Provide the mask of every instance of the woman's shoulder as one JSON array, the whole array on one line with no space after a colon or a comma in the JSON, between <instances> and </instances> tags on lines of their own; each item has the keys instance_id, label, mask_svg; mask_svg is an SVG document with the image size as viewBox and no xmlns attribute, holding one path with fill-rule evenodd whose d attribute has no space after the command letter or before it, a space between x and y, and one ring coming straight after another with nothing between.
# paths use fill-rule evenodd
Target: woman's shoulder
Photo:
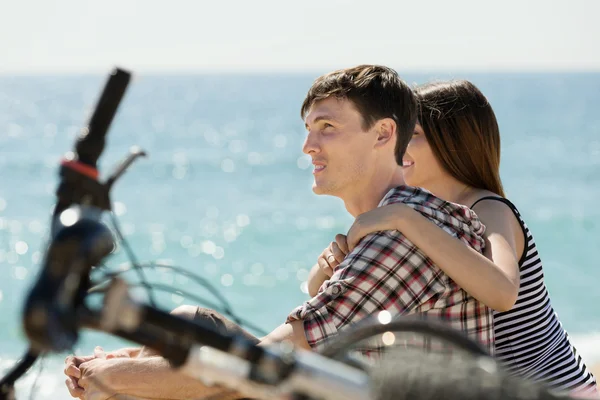
<instances>
[{"instance_id":1,"label":"woman's shoulder","mask_svg":"<svg viewBox=\"0 0 600 400\"><path fill-rule=\"evenodd\" d=\"M495 193L484 189L479 189L471 194L465 201L465 205L471 209L482 204L489 205L489 204L502 203L506 204L507 200L510 203L506 198Z\"/></svg>"},{"instance_id":2,"label":"woman's shoulder","mask_svg":"<svg viewBox=\"0 0 600 400\"><path fill-rule=\"evenodd\" d=\"M473 193L470 199L468 199L469 207L484 221L487 219L492 218L496 220L509 219L507 220L513 219L520 220L520 214L513 202L506 198L495 193L485 190L480 190L474 193Z\"/></svg>"},{"instance_id":3,"label":"woman's shoulder","mask_svg":"<svg viewBox=\"0 0 600 400\"><path fill-rule=\"evenodd\" d=\"M492 232L497 233L507 238L512 237L514 241L513 244L515 253L520 255L519 261L522 261L525 253L527 238L526 226L516 207L511 201L506 198L493 193L479 196L471 207L473 211L477 214L482 223L486 226L486 236Z\"/></svg>"}]
</instances>

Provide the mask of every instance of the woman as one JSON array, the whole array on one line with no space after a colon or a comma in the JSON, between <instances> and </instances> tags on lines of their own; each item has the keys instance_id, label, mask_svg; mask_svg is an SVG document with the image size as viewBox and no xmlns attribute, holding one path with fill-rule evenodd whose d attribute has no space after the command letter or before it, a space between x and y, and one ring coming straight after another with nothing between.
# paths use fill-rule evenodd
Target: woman
<instances>
[{"instance_id":1,"label":"woman","mask_svg":"<svg viewBox=\"0 0 600 400\"><path fill-rule=\"evenodd\" d=\"M404 176L407 185L424 188L442 199L472 208L486 227L486 247L483 255L469 248L448 234L414 210L402 204L389 205L375 209L359 216L347 234L347 246L341 234L319 258L319 268L311 271L310 290L314 291L318 281L331 274L346 252L351 251L362 238L372 232L384 230L399 230L427 255L463 289L494 310L495 356L510 372L544 383L553 390L585 393L597 391L595 380L570 342L568 337L552 307L544 281L542 265L533 237L516 207L505 197L499 174L500 154L499 128L493 110L484 95L469 81L453 81L426 85L416 88L421 107L419 121L412 139L402 159Z\"/></svg>"}]
</instances>

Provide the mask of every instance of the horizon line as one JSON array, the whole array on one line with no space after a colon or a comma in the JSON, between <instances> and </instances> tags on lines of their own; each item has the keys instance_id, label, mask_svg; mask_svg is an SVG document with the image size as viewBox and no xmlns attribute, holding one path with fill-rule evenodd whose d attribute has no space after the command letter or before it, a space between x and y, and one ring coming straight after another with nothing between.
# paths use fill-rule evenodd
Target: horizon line
<instances>
[{"instance_id":1,"label":"horizon line","mask_svg":"<svg viewBox=\"0 0 600 400\"><path fill-rule=\"evenodd\" d=\"M211 67L155 68L143 68L129 67L116 63L106 68L85 68L11 69L0 69L0 76L35 76L96 75L106 73L117 67L140 75L151 76L186 75L262 75L266 74L289 75L297 75L318 74L339 69L338 67L275 68L271 67L259 68L249 68L243 69L227 67L217 68ZM561 68L543 67L512 67L508 68L454 67L411 67L404 69L390 66L401 75L408 74L414 75L427 74L508 74L595 74L600 73L600 66L590 67Z\"/></svg>"}]
</instances>

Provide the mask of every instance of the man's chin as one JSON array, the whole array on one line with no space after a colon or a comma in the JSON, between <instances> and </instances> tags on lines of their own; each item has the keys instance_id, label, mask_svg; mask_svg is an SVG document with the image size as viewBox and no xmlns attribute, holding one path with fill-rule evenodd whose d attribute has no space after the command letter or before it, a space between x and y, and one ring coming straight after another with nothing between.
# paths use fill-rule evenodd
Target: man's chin
<instances>
[{"instance_id":1,"label":"man's chin","mask_svg":"<svg viewBox=\"0 0 600 400\"><path fill-rule=\"evenodd\" d=\"M319 186L315 184L313 184L312 189L314 194L320 195L325 194L322 187Z\"/></svg>"},{"instance_id":2,"label":"man's chin","mask_svg":"<svg viewBox=\"0 0 600 400\"><path fill-rule=\"evenodd\" d=\"M315 183L312 188L313 192L314 193L318 195L325 195L336 196L332 188L323 185L319 185Z\"/></svg>"}]
</instances>

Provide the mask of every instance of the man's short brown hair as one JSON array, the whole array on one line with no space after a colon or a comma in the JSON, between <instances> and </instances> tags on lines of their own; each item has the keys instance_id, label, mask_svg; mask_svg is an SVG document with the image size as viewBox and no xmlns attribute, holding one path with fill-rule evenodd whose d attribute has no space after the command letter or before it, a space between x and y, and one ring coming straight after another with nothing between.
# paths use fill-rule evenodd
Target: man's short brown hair
<instances>
[{"instance_id":1,"label":"man's short brown hair","mask_svg":"<svg viewBox=\"0 0 600 400\"><path fill-rule=\"evenodd\" d=\"M384 66L376 65L360 65L355 67L334 71L317 78L309 90L301 108L301 116L303 120L314 103L332 96L351 101L362 116L364 130L370 129L376 121L385 118L392 118L397 124L397 138L395 150L396 161L401 165L403 156L414 131L417 118L417 101L414 92L399 76L395 70Z\"/></svg>"}]
</instances>

